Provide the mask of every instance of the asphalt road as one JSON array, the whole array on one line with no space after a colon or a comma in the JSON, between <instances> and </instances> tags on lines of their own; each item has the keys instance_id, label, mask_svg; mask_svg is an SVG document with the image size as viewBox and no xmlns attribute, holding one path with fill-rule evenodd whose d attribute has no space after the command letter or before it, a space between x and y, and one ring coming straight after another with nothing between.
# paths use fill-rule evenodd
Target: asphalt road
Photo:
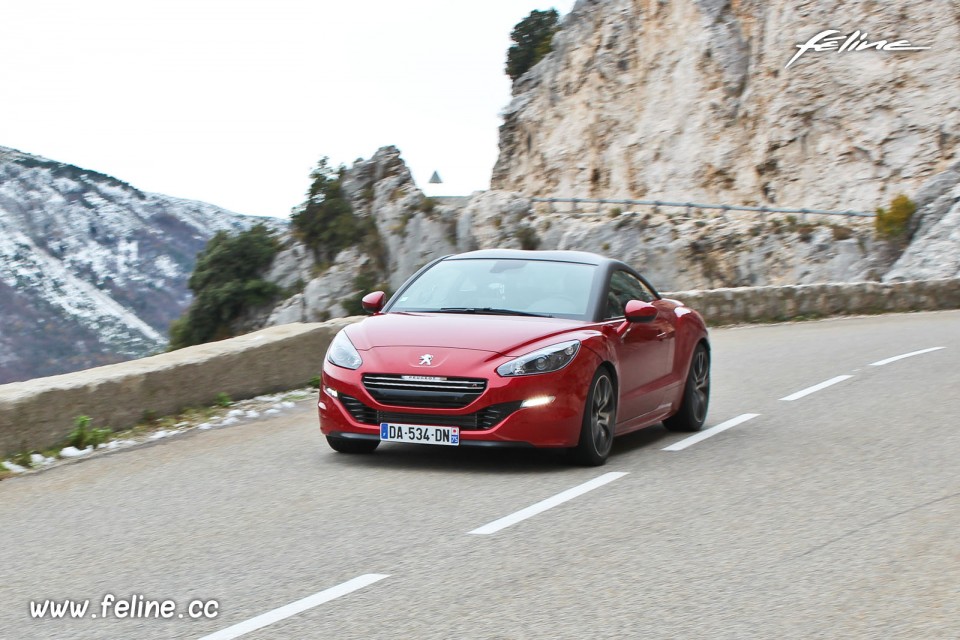
<instances>
[{"instance_id":1,"label":"asphalt road","mask_svg":"<svg viewBox=\"0 0 960 640\"><path fill-rule=\"evenodd\" d=\"M677 451L685 437L656 426L618 441L605 468L570 468L555 454L386 444L370 457L349 457L329 451L319 434L312 401L281 417L189 435L0 483L0 638L200 638L242 625L264 625L243 638L959 638L960 623L960 312L940 312L714 330L713 397L708 427L751 413L750 419ZM216 599L219 615L212 619L141 620L92 618L105 594L174 600L180 612L194 599ZM488 535L470 532L598 478L609 482ZM30 600L91 599L91 608L83 620L31 619ZM792 401L780 399L836 378L835 383ZM870 363L933 347L943 348L877 366ZM288 606L313 596L299 611Z\"/></svg>"}]
</instances>

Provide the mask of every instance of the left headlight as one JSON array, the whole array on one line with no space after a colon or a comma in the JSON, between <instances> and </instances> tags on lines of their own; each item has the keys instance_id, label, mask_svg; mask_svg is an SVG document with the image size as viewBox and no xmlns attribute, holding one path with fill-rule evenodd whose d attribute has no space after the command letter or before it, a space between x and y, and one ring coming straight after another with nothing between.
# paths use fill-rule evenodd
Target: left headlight
<instances>
[{"instance_id":1,"label":"left headlight","mask_svg":"<svg viewBox=\"0 0 960 640\"><path fill-rule=\"evenodd\" d=\"M334 338L331 342L327 350L326 359L334 365L353 370L359 368L362 363L362 359L357 350L346 335L345 331L341 330Z\"/></svg>"},{"instance_id":2,"label":"left headlight","mask_svg":"<svg viewBox=\"0 0 960 640\"><path fill-rule=\"evenodd\" d=\"M579 340L572 340L547 347L530 353L500 365L496 370L499 375L507 377L529 375L553 372L561 369L571 362L578 352L580 345Z\"/></svg>"}]
</instances>

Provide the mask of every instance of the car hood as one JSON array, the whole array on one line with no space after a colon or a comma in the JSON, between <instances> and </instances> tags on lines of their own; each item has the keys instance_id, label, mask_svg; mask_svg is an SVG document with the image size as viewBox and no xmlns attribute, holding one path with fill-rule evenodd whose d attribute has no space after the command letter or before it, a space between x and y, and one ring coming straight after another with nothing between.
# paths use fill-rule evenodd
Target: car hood
<instances>
[{"instance_id":1,"label":"car hood","mask_svg":"<svg viewBox=\"0 0 960 640\"><path fill-rule=\"evenodd\" d=\"M562 335L572 330L586 328L588 323L569 319L510 316L439 313L388 313L370 317L359 323L347 327L346 332L354 346L360 350L368 350L380 347L408 347L429 348L433 347L482 351L508 356L524 354L534 344L553 337Z\"/></svg>"}]
</instances>

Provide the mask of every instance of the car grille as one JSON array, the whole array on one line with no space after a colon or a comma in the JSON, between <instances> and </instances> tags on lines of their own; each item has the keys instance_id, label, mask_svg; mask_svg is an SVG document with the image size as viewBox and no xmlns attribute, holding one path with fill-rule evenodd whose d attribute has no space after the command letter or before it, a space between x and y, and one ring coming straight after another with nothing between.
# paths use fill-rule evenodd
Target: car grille
<instances>
[{"instance_id":1,"label":"car grille","mask_svg":"<svg viewBox=\"0 0 960 640\"><path fill-rule=\"evenodd\" d=\"M383 404L395 406L426 408L463 408L481 395L486 388L487 381L483 379L434 377L430 376L406 376L386 374L365 374L362 379L364 386L374 399Z\"/></svg>"},{"instance_id":2,"label":"car grille","mask_svg":"<svg viewBox=\"0 0 960 640\"><path fill-rule=\"evenodd\" d=\"M377 417L377 411L374 409L365 405L357 399L346 395L340 394L339 399L341 403L355 421L365 424L379 424Z\"/></svg>"},{"instance_id":3,"label":"car grille","mask_svg":"<svg viewBox=\"0 0 960 640\"><path fill-rule=\"evenodd\" d=\"M338 399L354 419L359 423L376 425L383 422L435 426L455 426L465 430L485 430L494 427L519 408L521 403L516 402L497 404L466 415L440 415L391 411L378 411L355 398L341 394Z\"/></svg>"}]
</instances>

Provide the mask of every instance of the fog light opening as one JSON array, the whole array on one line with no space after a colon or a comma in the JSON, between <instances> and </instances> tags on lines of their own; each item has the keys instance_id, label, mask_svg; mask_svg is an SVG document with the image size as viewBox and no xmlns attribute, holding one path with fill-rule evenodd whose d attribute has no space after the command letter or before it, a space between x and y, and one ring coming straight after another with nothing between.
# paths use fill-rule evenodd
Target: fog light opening
<instances>
[{"instance_id":1,"label":"fog light opening","mask_svg":"<svg viewBox=\"0 0 960 640\"><path fill-rule=\"evenodd\" d=\"M338 398L338 392L334 389L324 386L324 390L326 394L333 398Z\"/></svg>"},{"instance_id":2,"label":"fog light opening","mask_svg":"<svg viewBox=\"0 0 960 640\"><path fill-rule=\"evenodd\" d=\"M326 405L323 401L319 401L318 404L318 408L321 410L325 410L327 409Z\"/></svg>"},{"instance_id":3,"label":"fog light opening","mask_svg":"<svg viewBox=\"0 0 960 640\"><path fill-rule=\"evenodd\" d=\"M555 400L555 396L547 396L535 396L524 400L521 404L521 408L529 408L543 406L549 404Z\"/></svg>"}]
</instances>

